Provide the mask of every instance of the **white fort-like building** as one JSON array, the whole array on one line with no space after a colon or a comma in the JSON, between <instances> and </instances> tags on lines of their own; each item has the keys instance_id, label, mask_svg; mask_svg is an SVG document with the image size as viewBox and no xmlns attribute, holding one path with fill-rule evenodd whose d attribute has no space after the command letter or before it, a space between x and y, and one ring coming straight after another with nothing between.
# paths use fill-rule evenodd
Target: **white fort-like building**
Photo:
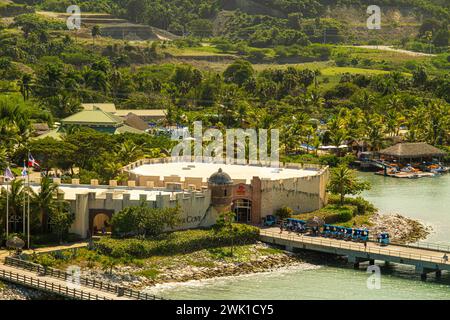
<instances>
[{"instance_id":1,"label":"white fort-like building","mask_svg":"<svg viewBox=\"0 0 450 320\"><path fill-rule=\"evenodd\" d=\"M327 203L326 190L328 175L328 167L294 164L287 164L278 168L250 165L240 165L194 162L179 162L166 157L159 159L144 159L130 164L123 168L130 178L125 186L119 186L115 180L111 180L108 185L99 185L97 180L92 180L89 185L80 184L78 179L72 179L72 184L61 184L59 179L54 178L54 182L60 184L58 197L69 202L75 215L75 220L70 231L84 238L96 230L100 230L113 215L126 207L139 205L144 200L150 208L158 208L180 206L182 223L176 229L183 229L212 226L221 212L230 210L235 212L237 221L242 223L261 224L264 217L270 215L283 206L287 206L299 213L310 212L321 208ZM31 187L36 191L40 188L36 179Z\"/></svg>"}]
</instances>

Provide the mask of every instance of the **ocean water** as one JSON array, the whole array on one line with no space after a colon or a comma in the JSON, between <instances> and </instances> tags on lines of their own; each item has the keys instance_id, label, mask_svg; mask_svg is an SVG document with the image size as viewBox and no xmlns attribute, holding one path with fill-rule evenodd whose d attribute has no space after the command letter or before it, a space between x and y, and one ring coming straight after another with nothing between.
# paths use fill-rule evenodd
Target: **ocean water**
<instances>
[{"instance_id":1,"label":"ocean water","mask_svg":"<svg viewBox=\"0 0 450 320\"><path fill-rule=\"evenodd\" d=\"M373 288L372 276L367 270L368 264L362 264L359 270L354 270L350 264L336 263L329 265L317 265L306 263L295 268L283 269L275 272L193 281L184 283L168 284L146 289L148 291L172 299L296 299L304 300L317 299L359 299L364 300L387 299L411 299L450 300L450 273L443 273L442 278L437 279L431 273L426 282L422 282L412 266L376 263L380 266L381 276L377 288ZM371 173L360 173L361 178L372 183L372 189L362 195L377 206L382 213L398 213L420 220L433 228L433 232L426 241L435 243L450 244L450 174L431 178L424 178L416 180L400 179L378 176Z\"/></svg>"}]
</instances>

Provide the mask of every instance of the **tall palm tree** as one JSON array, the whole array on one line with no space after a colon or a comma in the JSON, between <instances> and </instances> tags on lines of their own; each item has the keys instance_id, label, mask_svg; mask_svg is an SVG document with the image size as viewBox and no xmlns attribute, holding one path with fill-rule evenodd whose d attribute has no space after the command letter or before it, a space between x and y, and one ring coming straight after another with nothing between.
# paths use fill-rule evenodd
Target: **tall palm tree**
<instances>
[{"instance_id":1,"label":"tall palm tree","mask_svg":"<svg viewBox=\"0 0 450 320\"><path fill-rule=\"evenodd\" d=\"M332 145L337 147L337 156L341 157L341 149L338 147L341 146L348 138L348 132L346 129L342 128L330 132L330 137Z\"/></svg>"},{"instance_id":2,"label":"tall palm tree","mask_svg":"<svg viewBox=\"0 0 450 320\"><path fill-rule=\"evenodd\" d=\"M403 118L404 119L402 115L394 109L388 110L385 116L385 123L387 132L390 136L394 136L399 134L400 127L403 122Z\"/></svg>"},{"instance_id":3,"label":"tall palm tree","mask_svg":"<svg viewBox=\"0 0 450 320\"><path fill-rule=\"evenodd\" d=\"M8 197L9 217L9 221L12 226L12 231L17 232L21 232L21 225L19 225L19 221L21 224L21 219L23 215L23 202L25 194L23 180L19 179L14 179L10 184L8 188ZM0 203L2 215L2 223L6 216L6 197L7 199L6 189L1 189L1 198Z\"/></svg>"},{"instance_id":4,"label":"tall palm tree","mask_svg":"<svg viewBox=\"0 0 450 320\"><path fill-rule=\"evenodd\" d=\"M32 76L31 75L26 73L21 78L19 82L20 91L23 97L24 101L28 100L31 89Z\"/></svg>"},{"instance_id":5,"label":"tall palm tree","mask_svg":"<svg viewBox=\"0 0 450 320\"><path fill-rule=\"evenodd\" d=\"M365 124L366 132L365 139L368 143L373 151L376 151L381 149L383 145L383 125L380 118L377 116L371 116L367 115L367 121L366 119Z\"/></svg>"},{"instance_id":6,"label":"tall palm tree","mask_svg":"<svg viewBox=\"0 0 450 320\"><path fill-rule=\"evenodd\" d=\"M331 170L331 175L330 180L328 186L329 191L340 196L340 205L344 205L345 195L350 194L357 194L362 191L370 188L370 184L366 182L362 182L358 180L355 174L354 170L349 169L346 165L341 165Z\"/></svg>"},{"instance_id":7,"label":"tall palm tree","mask_svg":"<svg viewBox=\"0 0 450 320\"><path fill-rule=\"evenodd\" d=\"M55 203L55 197L58 190L58 185L54 183L51 179L47 177L42 177L40 185L39 192L32 191L31 197L31 201L36 210L39 212L40 216L42 232L48 232L48 218L51 210L52 210Z\"/></svg>"},{"instance_id":8,"label":"tall palm tree","mask_svg":"<svg viewBox=\"0 0 450 320\"><path fill-rule=\"evenodd\" d=\"M95 45L95 39L99 36L101 35L101 30L99 26L100 25L94 25L91 30L91 34L93 42L93 45Z\"/></svg>"}]
</instances>

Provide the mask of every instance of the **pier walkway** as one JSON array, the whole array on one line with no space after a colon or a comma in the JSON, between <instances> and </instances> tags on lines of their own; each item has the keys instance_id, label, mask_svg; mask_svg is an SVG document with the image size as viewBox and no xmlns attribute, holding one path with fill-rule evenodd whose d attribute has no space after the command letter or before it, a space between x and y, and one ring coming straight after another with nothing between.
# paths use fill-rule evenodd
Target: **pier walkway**
<instances>
[{"instance_id":1,"label":"pier walkway","mask_svg":"<svg viewBox=\"0 0 450 320\"><path fill-rule=\"evenodd\" d=\"M416 272L420 274L422 279L425 280L428 273L435 272L438 277L443 270L450 271L450 262L444 258L444 254L450 257L450 250L446 247L418 247L407 245L392 244L383 247L374 242L361 243L320 237L316 237L305 235L300 235L293 232L283 231L281 234L279 228L272 227L260 230L260 240L267 243L284 246L286 250L293 251L300 249L328 253L343 256L347 256L349 262L354 263L354 267L359 267L359 263L368 261L370 264L374 264L375 260L411 265L415 266Z\"/></svg>"},{"instance_id":2,"label":"pier walkway","mask_svg":"<svg viewBox=\"0 0 450 320\"><path fill-rule=\"evenodd\" d=\"M81 286L70 285L70 283L62 279L55 278L50 276L39 275L34 272L28 270L18 269L12 266L0 264L0 279L6 281L43 291L59 295L67 298L81 300L131 300L131 298L122 296L120 297L111 292L106 292L85 286Z\"/></svg>"},{"instance_id":3,"label":"pier walkway","mask_svg":"<svg viewBox=\"0 0 450 320\"><path fill-rule=\"evenodd\" d=\"M5 257L5 264L0 264L0 280L6 281L48 292L63 296L70 299L87 300L163 300L163 298L120 286L109 282L105 282L94 279L87 278L61 270L47 267L14 257Z\"/></svg>"}]
</instances>

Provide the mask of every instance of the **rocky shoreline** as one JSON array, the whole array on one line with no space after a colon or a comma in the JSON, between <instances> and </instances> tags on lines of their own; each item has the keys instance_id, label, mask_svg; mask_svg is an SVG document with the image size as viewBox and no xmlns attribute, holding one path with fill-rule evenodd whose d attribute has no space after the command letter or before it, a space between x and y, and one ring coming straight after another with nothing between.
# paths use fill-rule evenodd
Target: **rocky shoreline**
<instances>
[{"instance_id":1,"label":"rocky shoreline","mask_svg":"<svg viewBox=\"0 0 450 320\"><path fill-rule=\"evenodd\" d=\"M184 282L192 280L200 280L220 277L244 275L253 273L268 272L281 268L293 268L301 266L304 263L299 255L286 252L281 252L272 254L261 256L246 262L226 262L218 260L212 266L195 266L191 265L177 266L168 266L158 270L158 274L153 277L147 277L138 274L144 269L138 267L126 266L118 266L112 274L106 273L99 269L93 269L82 271L83 276L97 279L101 278L105 281L110 281L128 287L139 289L154 286L158 284L177 282ZM253 248L268 248L266 244L258 242Z\"/></svg>"},{"instance_id":2,"label":"rocky shoreline","mask_svg":"<svg viewBox=\"0 0 450 320\"><path fill-rule=\"evenodd\" d=\"M432 232L432 228L419 221L397 214L383 214L375 213L370 219L372 226L367 227L374 234L381 232L387 232L391 235L391 240L401 244L412 243L426 239L428 235Z\"/></svg>"},{"instance_id":3,"label":"rocky shoreline","mask_svg":"<svg viewBox=\"0 0 450 320\"><path fill-rule=\"evenodd\" d=\"M0 300L53 300L58 298L53 295L50 295L47 293L37 290L31 289L21 286L4 282L0 282Z\"/></svg>"}]
</instances>

